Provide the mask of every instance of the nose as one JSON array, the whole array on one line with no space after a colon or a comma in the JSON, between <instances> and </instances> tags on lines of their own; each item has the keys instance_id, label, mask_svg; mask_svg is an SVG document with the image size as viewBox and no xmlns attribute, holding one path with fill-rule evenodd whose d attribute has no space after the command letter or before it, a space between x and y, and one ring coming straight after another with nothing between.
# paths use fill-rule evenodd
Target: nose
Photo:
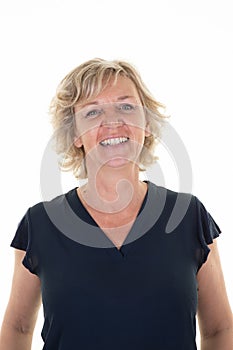
<instances>
[{"instance_id":1,"label":"nose","mask_svg":"<svg viewBox=\"0 0 233 350\"><path fill-rule=\"evenodd\" d=\"M111 120L114 118L106 118L106 119L102 121L101 126L108 128L117 128L123 126L124 124L123 120L119 119L119 118L115 120Z\"/></svg>"},{"instance_id":2,"label":"nose","mask_svg":"<svg viewBox=\"0 0 233 350\"><path fill-rule=\"evenodd\" d=\"M112 128L116 128L121 126L124 124L125 124L123 119L121 115L118 113L116 108L114 104L113 105L109 105L105 106L103 117L101 125L105 127Z\"/></svg>"}]
</instances>

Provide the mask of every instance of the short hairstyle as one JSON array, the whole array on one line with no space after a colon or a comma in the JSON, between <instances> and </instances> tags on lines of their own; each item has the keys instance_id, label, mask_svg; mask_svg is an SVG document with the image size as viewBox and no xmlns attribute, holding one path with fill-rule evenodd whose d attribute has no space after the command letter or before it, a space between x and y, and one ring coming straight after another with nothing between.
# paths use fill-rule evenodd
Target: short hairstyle
<instances>
[{"instance_id":1,"label":"short hairstyle","mask_svg":"<svg viewBox=\"0 0 233 350\"><path fill-rule=\"evenodd\" d=\"M95 97L104 90L104 89L113 78L116 83L118 76L127 77L133 82L136 88L142 104L145 110L145 116L149 127L150 135L144 138L144 146L139 157L140 170L145 170L145 167L150 165L158 159L154 153L154 149L158 142L161 132L161 128L166 117L161 111L165 107L160 102L156 101L142 80L139 74L133 65L128 62L120 60L107 61L99 58L95 58L80 65L71 71L61 82L58 86L56 93L51 102L50 108L51 120L54 130L55 149L61 157L59 163L62 170L72 170L75 177L79 179L87 178L87 173L85 163L85 154L83 146L78 149L74 144L76 134L75 123L75 105L84 101L87 101Z\"/></svg>"}]
</instances>

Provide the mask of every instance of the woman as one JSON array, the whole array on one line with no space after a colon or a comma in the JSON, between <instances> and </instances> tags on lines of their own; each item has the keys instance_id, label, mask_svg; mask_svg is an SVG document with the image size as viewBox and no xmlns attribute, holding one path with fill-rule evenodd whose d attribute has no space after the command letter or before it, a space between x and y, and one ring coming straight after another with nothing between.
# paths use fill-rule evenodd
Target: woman
<instances>
[{"instance_id":1,"label":"woman","mask_svg":"<svg viewBox=\"0 0 233 350\"><path fill-rule=\"evenodd\" d=\"M125 62L94 59L79 66L64 78L59 86L51 107L57 150L63 156L62 166L66 169L72 169L78 179L87 178L86 184L50 201L39 203L28 209L19 226L11 245L15 248L15 269L11 294L2 327L0 345L1 350L26 350L31 348L32 336L42 297L45 318L42 333L44 349L51 350L101 349L190 350L196 349L195 337L197 312L200 326L202 350L233 350L232 325L232 316L225 289L215 238L219 236L220 230L201 202L194 196L171 191L147 181L139 181L139 171L155 160L154 150L164 118L159 111L162 105L155 101L132 66ZM178 196L180 203L186 205L186 210L171 233L167 234L166 227Z\"/></svg>"}]
</instances>

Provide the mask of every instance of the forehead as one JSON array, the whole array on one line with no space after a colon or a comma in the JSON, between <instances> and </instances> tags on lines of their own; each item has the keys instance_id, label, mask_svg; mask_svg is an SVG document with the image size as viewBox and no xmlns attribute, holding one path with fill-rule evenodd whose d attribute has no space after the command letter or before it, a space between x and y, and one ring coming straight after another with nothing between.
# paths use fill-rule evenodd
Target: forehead
<instances>
[{"instance_id":1,"label":"forehead","mask_svg":"<svg viewBox=\"0 0 233 350\"><path fill-rule=\"evenodd\" d=\"M140 103L140 98L137 89L135 85L129 78L122 76L118 76L118 78L116 79L111 79L108 83L103 89L100 93L92 95L87 99L82 99L75 107L79 109L94 102L103 103L107 103L119 101L122 98L126 99L126 97L134 99L136 103L137 102Z\"/></svg>"},{"instance_id":2,"label":"forehead","mask_svg":"<svg viewBox=\"0 0 233 350\"><path fill-rule=\"evenodd\" d=\"M138 93L136 87L132 81L128 78L119 76L116 81L110 80L110 81L107 85L107 86L95 97L100 99L103 98L110 98L115 96L115 95L119 96L120 95L133 95L138 98Z\"/></svg>"}]
</instances>

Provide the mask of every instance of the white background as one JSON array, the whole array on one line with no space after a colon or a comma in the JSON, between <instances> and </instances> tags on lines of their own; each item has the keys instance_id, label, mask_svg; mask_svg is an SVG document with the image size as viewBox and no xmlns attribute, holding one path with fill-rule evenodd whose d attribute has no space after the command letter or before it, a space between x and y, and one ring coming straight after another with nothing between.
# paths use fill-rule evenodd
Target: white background
<instances>
[{"instance_id":1,"label":"white background","mask_svg":"<svg viewBox=\"0 0 233 350\"><path fill-rule=\"evenodd\" d=\"M1 125L1 219L0 244L0 323L9 295L13 264L13 250L9 246L18 223L28 207L41 200L40 187L40 169L42 156L52 131L49 123L48 108L50 101L60 80L72 69L84 61L96 57L111 59L117 58L129 60L138 68L145 82L156 98L166 104L171 117L171 123L183 141L191 159L194 179L192 192L200 198L224 232L218 242L230 302L233 307L232 270L232 201L233 196L232 183L232 124L233 112L232 101L233 71L232 64L233 60L232 39L233 29L231 1L202 0L194 1L183 0L133 1L120 0L114 1L105 0L93 1L14 1L10 0L0 5L1 63L0 67ZM159 153L166 186L179 191L178 179L179 175L172 157L160 146ZM33 350L41 349L40 331L42 326L42 313L41 311L34 339ZM62 180L64 192L77 184L71 175L63 175Z\"/></svg>"}]
</instances>

